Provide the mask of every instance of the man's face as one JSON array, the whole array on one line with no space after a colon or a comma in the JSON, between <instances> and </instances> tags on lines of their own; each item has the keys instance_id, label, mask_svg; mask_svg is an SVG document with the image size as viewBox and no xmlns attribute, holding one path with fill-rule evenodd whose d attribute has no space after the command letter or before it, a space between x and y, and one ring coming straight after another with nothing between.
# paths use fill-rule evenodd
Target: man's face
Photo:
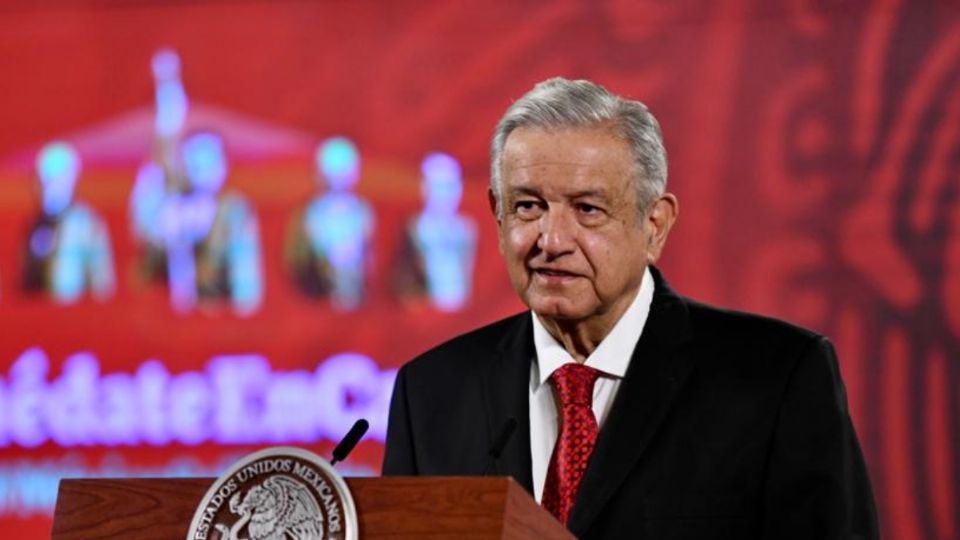
<instances>
[{"instance_id":1,"label":"man's face","mask_svg":"<svg viewBox=\"0 0 960 540\"><path fill-rule=\"evenodd\" d=\"M499 220L500 246L513 285L524 302L541 317L567 321L617 320L629 305L640 285L646 265L657 257L650 257L648 222L639 212L638 197L632 178L634 171L629 146L605 127L555 129L519 128L510 134L504 147L501 174L501 194L502 216Z\"/></svg>"}]
</instances>

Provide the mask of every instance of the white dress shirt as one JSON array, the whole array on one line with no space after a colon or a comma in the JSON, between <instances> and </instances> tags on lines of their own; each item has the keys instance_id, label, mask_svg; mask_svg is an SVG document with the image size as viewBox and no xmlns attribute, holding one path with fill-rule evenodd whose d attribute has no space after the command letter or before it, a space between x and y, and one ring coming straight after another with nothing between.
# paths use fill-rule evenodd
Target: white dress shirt
<instances>
[{"instance_id":1,"label":"white dress shirt","mask_svg":"<svg viewBox=\"0 0 960 540\"><path fill-rule=\"evenodd\" d=\"M548 467L558 435L558 408L555 403L552 384L547 384L553 372L566 363L577 363L574 359L554 337L550 335L536 315L531 312L536 356L531 365L529 393L529 406L533 486L536 502L541 502ZM592 408L599 426L603 426L647 319L654 292L654 285L651 273L646 269L637 296L609 333L586 359L584 364L602 372L594 387Z\"/></svg>"}]
</instances>

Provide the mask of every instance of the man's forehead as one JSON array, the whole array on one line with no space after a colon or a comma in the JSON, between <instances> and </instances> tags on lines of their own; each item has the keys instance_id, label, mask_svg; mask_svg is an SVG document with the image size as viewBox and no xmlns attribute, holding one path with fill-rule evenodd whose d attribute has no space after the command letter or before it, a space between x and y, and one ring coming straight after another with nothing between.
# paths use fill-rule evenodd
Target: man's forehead
<instances>
[{"instance_id":1,"label":"man's forehead","mask_svg":"<svg viewBox=\"0 0 960 540\"><path fill-rule=\"evenodd\" d=\"M622 141L614 127L608 124L594 124L596 125L578 126L521 126L511 131L506 140L506 145L515 144L519 141L539 139L563 140L584 139L589 138L608 139L612 141Z\"/></svg>"},{"instance_id":2,"label":"man's forehead","mask_svg":"<svg viewBox=\"0 0 960 540\"><path fill-rule=\"evenodd\" d=\"M629 147L625 142L607 127L597 126L593 127L545 128L522 127L512 131L504 143L503 160L513 167L524 167L543 164L595 164L629 160Z\"/></svg>"},{"instance_id":3,"label":"man's forehead","mask_svg":"<svg viewBox=\"0 0 960 540\"><path fill-rule=\"evenodd\" d=\"M610 191L609 182L631 177L633 168L629 146L607 128L599 127L550 128L519 128L510 134L505 144L501 167L508 189L514 186L519 188L529 183L549 177L555 185L557 180L563 180L562 184L569 184L571 188L586 191Z\"/></svg>"}]
</instances>

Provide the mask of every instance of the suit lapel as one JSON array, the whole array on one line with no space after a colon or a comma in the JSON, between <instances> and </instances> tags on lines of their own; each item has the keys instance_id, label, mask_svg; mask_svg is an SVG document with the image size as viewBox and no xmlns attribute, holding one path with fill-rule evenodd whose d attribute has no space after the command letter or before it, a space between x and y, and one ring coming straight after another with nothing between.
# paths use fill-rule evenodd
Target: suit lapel
<instances>
[{"instance_id":1,"label":"suit lapel","mask_svg":"<svg viewBox=\"0 0 960 540\"><path fill-rule=\"evenodd\" d=\"M530 443L529 394L530 366L535 353L533 342L531 315L527 312L516 317L498 344L495 360L485 363L481 369L481 380L483 391L488 435L488 446L492 444L510 417L517 421L517 427L503 451L497 467L493 470L495 474L513 476L528 492L533 493Z\"/></svg>"},{"instance_id":2,"label":"suit lapel","mask_svg":"<svg viewBox=\"0 0 960 540\"><path fill-rule=\"evenodd\" d=\"M648 318L608 417L599 434L596 447L585 474L568 526L577 536L584 535L593 521L641 457L664 418L693 365L693 357L680 346L691 337L690 319L684 301L672 291L656 270L650 267L655 279L655 294Z\"/></svg>"}]
</instances>

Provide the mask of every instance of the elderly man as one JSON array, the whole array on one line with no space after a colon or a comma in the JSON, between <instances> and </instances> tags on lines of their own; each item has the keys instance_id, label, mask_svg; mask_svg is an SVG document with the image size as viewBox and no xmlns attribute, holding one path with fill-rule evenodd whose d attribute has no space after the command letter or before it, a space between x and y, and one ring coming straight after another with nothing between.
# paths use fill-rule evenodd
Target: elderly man
<instances>
[{"instance_id":1,"label":"elderly man","mask_svg":"<svg viewBox=\"0 0 960 540\"><path fill-rule=\"evenodd\" d=\"M666 192L666 157L658 124L643 104L619 98L591 82L554 79L541 83L507 110L493 137L490 203L499 227L500 246L513 285L530 310L453 339L410 362L399 372L391 408L383 474L434 475L508 474L514 477L578 537L589 538L876 538L875 510L862 456L846 408L844 390L833 348L825 338L784 322L712 308L677 295L654 267L678 212L677 198ZM515 421L517 429L495 461L497 437Z\"/></svg>"}]
</instances>

